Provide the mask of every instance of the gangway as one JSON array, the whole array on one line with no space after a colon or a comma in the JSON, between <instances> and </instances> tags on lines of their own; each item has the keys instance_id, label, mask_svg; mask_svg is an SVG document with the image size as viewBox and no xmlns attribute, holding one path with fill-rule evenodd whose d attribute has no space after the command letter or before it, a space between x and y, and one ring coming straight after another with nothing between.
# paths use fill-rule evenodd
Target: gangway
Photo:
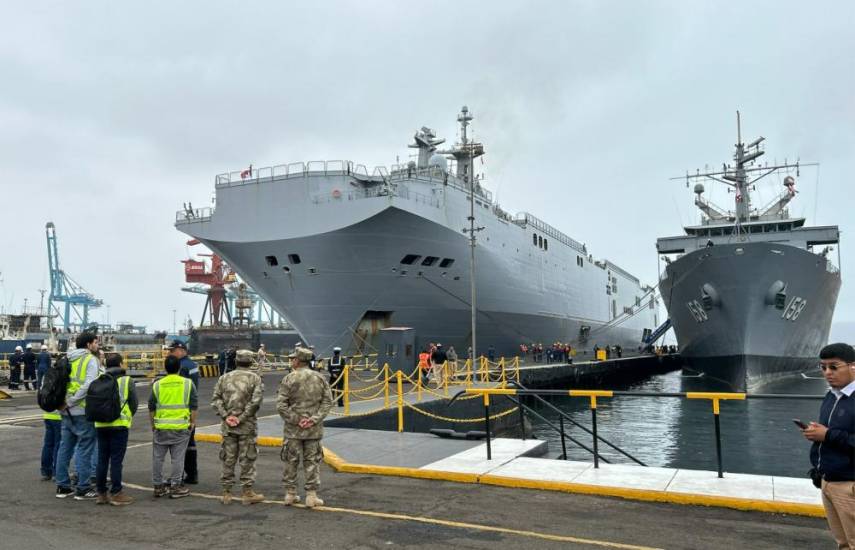
<instances>
[{"instance_id":1,"label":"gangway","mask_svg":"<svg viewBox=\"0 0 855 550\"><path fill-rule=\"evenodd\" d=\"M660 326L642 340L644 345L651 345L665 335L666 332L671 328L672 324L670 318L665 320Z\"/></svg>"}]
</instances>

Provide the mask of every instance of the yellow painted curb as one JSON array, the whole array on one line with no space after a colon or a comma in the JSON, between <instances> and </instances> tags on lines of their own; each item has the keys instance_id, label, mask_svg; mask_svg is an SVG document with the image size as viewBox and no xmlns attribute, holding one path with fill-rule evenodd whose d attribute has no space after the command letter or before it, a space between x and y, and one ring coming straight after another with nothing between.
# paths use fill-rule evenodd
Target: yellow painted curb
<instances>
[{"instance_id":1,"label":"yellow painted curb","mask_svg":"<svg viewBox=\"0 0 855 550\"><path fill-rule=\"evenodd\" d=\"M632 500L675 504L720 507L748 511L755 511L825 518L825 511L821 505L817 505L706 495L603 486L552 481L533 480L491 475L483 475L411 468L349 463L330 450L324 447L324 461L337 472L392 476L497 486L512 488L531 489L622 498ZM268 437L259 437L256 444L263 446L278 447L282 445L282 438ZM222 436L217 434L196 434L196 440L217 443L222 442Z\"/></svg>"},{"instance_id":2,"label":"yellow painted curb","mask_svg":"<svg viewBox=\"0 0 855 550\"><path fill-rule=\"evenodd\" d=\"M490 475L483 475L477 481L482 484L507 487L545 490L601 496L617 497L626 499L677 504L722 507L750 511L757 511L817 517L825 517L825 511L821 505L815 505L720 496L670 492L603 486L551 481L532 480Z\"/></svg>"}]
</instances>

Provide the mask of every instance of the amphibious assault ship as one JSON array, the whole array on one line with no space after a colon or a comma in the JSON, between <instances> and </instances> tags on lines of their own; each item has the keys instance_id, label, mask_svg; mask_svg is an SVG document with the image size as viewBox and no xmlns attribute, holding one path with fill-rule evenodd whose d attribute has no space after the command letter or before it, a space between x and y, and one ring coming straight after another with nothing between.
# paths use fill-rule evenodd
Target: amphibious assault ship
<instances>
[{"instance_id":1,"label":"amphibious assault ship","mask_svg":"<svg viewBox=\"0 0 855 550\"><path fill-rule=\"evenodd\" d=\"M805 226L805 218L790 216L787 206L797 196L795 175L799 177L800 163L761 165L756 160L766 152L761 148L765 138L761 137L748 144L742 143L739 116L737 112L737 139L733 164L726 164L718 171L690 174L685 177L687 187L694 181L695 204L702 213L700 225L684 227L685 235L658 239L656 248L666 265L660 279L660 291L676 335L682 358L690 369L706 376L722 380L737 390L755 389L775 379L810 369L817 364L819 350L826 343L841 282L840 269L836 266L828 256L840 239L838 226ZM726 185L733 196L734 210L720 209L704 196L706 190L702 181ZM764 207L754 208L751 195L758 185L776 180L784 186L783 192Z\"/></svg>"},{"instance_id":2,"label":"amphibious assault ship","mask_svg":"<svg viewBox=\"0 0 855 550\"><path fill-rule=\"evenodd\" d=\"M497 204L482 177L474 175L473 160L484 155L484 146L467 136L472 114L464 107L459 115L460 141L448 150L438 150L443 142L430 127L420 128L409 147L417 150L417 159L408 163L372 169L349 161L298 162L259 169L249 168L216 176L214 206L196 209L189 205L175 216L177 229L197 239L219 255L322 354L336 346L370 353L378 344L378 330L390 326L414 328L417 348L432 342L455 346L460 357L465 357L471 341L470 314L470 237L467 233L471 205L478 228L476 255L477 353L493 347L497 356L517 354L521 343L570 342L581 351L616 344L628 350L638 347L644 331L658 326L655 290L611 261L595 259L586 246L529 213L511 215Z\"/></svg>"}]
</instances>

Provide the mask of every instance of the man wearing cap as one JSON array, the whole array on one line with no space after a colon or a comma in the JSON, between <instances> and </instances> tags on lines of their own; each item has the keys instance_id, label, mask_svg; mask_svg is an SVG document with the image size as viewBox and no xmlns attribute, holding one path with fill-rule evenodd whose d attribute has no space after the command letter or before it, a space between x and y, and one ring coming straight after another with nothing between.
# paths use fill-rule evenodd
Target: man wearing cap
<instances>
[{"instance_id":1,"label":"man wearing cap","mask_svg":"<svg viewBox=\"0 0 855 550\"><path fill-rule=\"evenodd\" d=\"M32 348L33 348L32 343L26 343L26 349L22 356L23 366L23 379L22 381L26 390L38 389L37 385L36 368L37 358Z\"/></svg>"},{"instance_id":2,"label":"man wearing cap","mask_svg":"<svg viewBox=\"0 0 855 550\"><path fill-rule=\"evenodd\" d=\"M338 392L337 394L336 403L339 407L343 406L344 392L343 394L344 384L344 378L343 374L346 362L346 358L342 356L340 347L333 347L333 355L329 360L327 366L330 378L331 390Z\"/></svg>"},{"instance_id":3,"label":"man wearing cap","mask_svg":"<svg viewBox=\"0 0 855 550\"><path fill-rule=\"evenodd\" d=\"M444 382L444 369L446 368L448 359L446 353L443 348L441 343L437 343L431 355L431 361L434 379L438 388L442 386Z\"/></svg>"},{"instance_id":4,"label":"man wearing cap","mask_svg":"<svg viewBox=\"0 0 855 550\"><path fill-rule=\"evenodd\" d=\"M11 390L18 390L21 378L21 368L23 361L23 348L20 346L16 346L14 354L9 359L10 377L8 387Z\"/></svg>"},{"instance_id":5,"label":"man wearing cap","mask_svg":"<svg viewBox=\"0 0 855 550\"><path fill-rule=\"evenodd\" d=\"M264 387L262 378L250 369L253 364L252 351L239 349L236 353L236 369L220 377L215 386L211 406L222 419L221 431L223 439L219 457L223 464L221 480L223 488L222 504L229 504L232 499L231 490L235 479L234 468L236 463L240 463L240 480L243 488L241 501L246 505L264 501L264 496L253 491L256 473L255 464L258 454L256 443L257 429L257 412L262 404Z\"/></svg>"},{"instance_id":6,"label":"man wearing cap","mask_svg":"<svg viewBox=\"0 0 855 550\"><path fill-rule=\"evenodd\" d=\"M199 370L198 366L188 355L188 350L186 344L179 340L174 340L170 346L170 355L179 359L179 376L190 379L197 390L199 386ZM195 425L191 432L189 441L184 458L185 463L184 468L185 472L184 483L189 484L198 484L198 473L197 452L195 438Z\"/></svg>"},{"instance_id":7,"label":"man wearing cap","mask_svg":"<svg viewBox=\"0 0 855 550\"><path fill-rule=\"evenodd\" d=\"M310 349L297 348L290 356L292 371L283 378L277 393L277 410L284 421L284 442L280 457L285 463L283 475L283 483L286 491L285 506L299 501L296 490L298 467L302 458L305 478L306 506L310 508L323 505L323 501L316 495L320 484L319 470L323 455L321 444L323 433L323 420L330 411L332 404L329 384L321 374L308 368L313 355Z\"/></svg>"}]
</instances>

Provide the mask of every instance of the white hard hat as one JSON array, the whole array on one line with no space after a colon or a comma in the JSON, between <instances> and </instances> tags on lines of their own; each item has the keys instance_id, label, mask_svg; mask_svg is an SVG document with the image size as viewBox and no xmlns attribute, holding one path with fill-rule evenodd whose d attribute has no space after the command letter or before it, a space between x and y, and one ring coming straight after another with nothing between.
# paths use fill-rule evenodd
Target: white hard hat
<instances>
[{"instance_id":1,"label":"white hard hat","mask_svg":"<svg viewBox=\"0 0 855 550\"><path fill-rule=\"evenodd\" d=\"M27 343L26 345L26 349L32 349L32 343Z\"/></svg>"},{"instance_id":2,"label":"white hard hat","mask_svg":"<svg viewBox=\"0 0 855 550\"><path fill-rule=\"evenodd\" d=\"M15 350L18 351L23 351L23 348L19 345L15 347Z\"/></svg>"},{"instance_id":3,"label":"white hard hat","mask_svg":"<svg viewBox=\"0 0 855 550\"><path fill-rule=\"evenodd\" d=\"M339 347L334 347L333 350L335 352L340 352L341 350L341 348Z\"/></svg>"}]
</instances>

